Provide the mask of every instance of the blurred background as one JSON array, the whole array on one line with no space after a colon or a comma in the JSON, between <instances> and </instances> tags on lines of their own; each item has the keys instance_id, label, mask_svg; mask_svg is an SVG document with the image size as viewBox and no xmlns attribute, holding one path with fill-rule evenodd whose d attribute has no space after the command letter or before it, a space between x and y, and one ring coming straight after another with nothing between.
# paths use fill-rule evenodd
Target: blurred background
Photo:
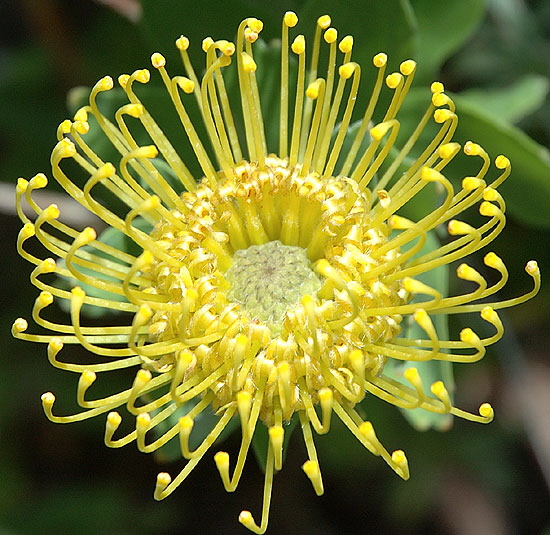
<instances>
[{"instance_id":1,"label":"blurred background","mask_svg":"<svg viewBox=\"0 0 550 535\"><path fill-rule=\"evenodd\" d=\"M460 124L456 139L480 142L493 157L502 152L512 159L514 173L503 188L508 206L508 226L492 248L505 260L512 276L501 299L529 292L531 281L522 270L529 259L537 259L544 277L550 273L550 103L548 96L550 70L550 2L543 0L354 0L337 4L323 0L266 2L257 0L200 0L0 0L0 279L2 286L0 324L2 331L0 395L0 535L68 534L153 535L180 533L247 533L236 520L243 507L259 517L264 477L251 454L239 489L231 496L224 491L210 454L174 494L160 504L153 500L154 479L159 471L177 472L182 465L139 453L133 445L113 451L103 445L104 418L64 426L51 424L42 413L39 395L50 389L60 398L74 398L77 380L48 364L45 347L12 340L9 327L17 316L29 317L37 291L27 280L32 267L16 255L15 243L20 224L13 211L14 186L18 177L30 178L39 171L49 174L49 157L58 123L68 116L67 93L76 86L92 86L98 78L148 66L151 52L158 50L173 55L175 38L185 32L196 46L205 35L232 39L238 22L249 15L264 19L266 39L277 35L284 10L295 9L304 25L301 31L312 31L318 15L330 13L338 30L355 35L354 57L365 65L380 49L388 52L394 64L411 56L420 63L415 88L440 79L457 102ZM457 420L447 433L414 431L399 411L376 400L365 401L379 434L390 450L398 447L407 451L412 475L408 482L401 481L378 459L373 457L333 418L335 430L317 440L326 493L318 499L300 467L306 455L300 436L293 436L284 470L275 479L269 532L289 534L446 534L453 535L550 534L550 285L545 285L535 300L501 314L507 326L506 338L491 349L483 361L463 369L456 367L457 405L472 409L489 400L497 412L494 423L484 426ZM239 447L238 433L227 440L228 452ZM84 214L75 213L75 220L85 225Z\"/></svg>"}]
</instances>

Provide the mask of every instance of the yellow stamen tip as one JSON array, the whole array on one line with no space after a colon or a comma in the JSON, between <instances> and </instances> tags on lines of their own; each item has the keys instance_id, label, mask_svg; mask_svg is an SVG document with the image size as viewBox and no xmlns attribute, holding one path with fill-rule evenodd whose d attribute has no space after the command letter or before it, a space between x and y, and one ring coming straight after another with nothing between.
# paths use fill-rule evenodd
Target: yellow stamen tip
<instances>
[{"instance_id":1,"label":"yellow stamen tip","mask_svg":"<svg viewBox=\"0 0 550 535\"><path fill-rule=\"evenodd\" d=\"M160 68L165 66L166 62L166 61L165 57L161 54L157 52L151 55L151 62L154 68Z\"/></svg>"},{"instance_id":2,"label":"yellow stamen tip","mask_svg":"<svg viewBox=\"0 0 550 535\"><path fill-rule=\"evenodd\" d=\"M403 61L400 65L400 72L405 76L410 76L416 69L417 63L413 60L405 60L407 61Z\"/></svg>"},{"instance_id":3,"label":"yellow stamen tip","mask_svg":"<svg viewBox=\"0 0 550 535\"><path fill-rule=\"evenodd\" d=\"M325 31L325 32L323 36L325 41L329 44L333 43L337 40L338 36L338 31L334 28L330 28Z\"/></svg>"},{"instance_id":4,"label":"yellow stamen tip","mask_svg":"<svg viewBox=\"0 0 550 535\"><path fill-rule=\"evenodd\" d=\"M185 36L181 35L176 41L176 47L181 51L186 51L188 48L190 43L188 38Z\"/></svg>"},{"instance_id":5,"label":"yellow stamen tip","mask_svg":"<svg viewBox=\"0 0 550 535\"><path fill-rule=\"evenodd\" d=\"M421 171L421 179L430 182L442 182L444 179L443 175L438 171L434 169L427 167L423 167Z\"/></svg>"},{"instance_id":6,"label":"yellow stamen tip","mask_svg":"<svg viewBox=\"0 0 550 535\"><path fill-rule=\"evenodd\" d=\"M483 150L479 144L468 141L464 146L464 153L471 156L477 156L481 154Z\"/></svg>"},{"instance_id":7,"label":"yellow stamen tip","mask_svg":"<svg viewBox=\"0 0 550 535\"><path fill-rule=\"evenodd\" d=\"M248 54L244 52L242 54L242 64L245 71L246 72L250 73L251 72L255 72L257 68L257 65L253 58Z\"/></svg>"},{"instance_id":8,"label":"yellow stamen tip","mask_svg":"<svg viewBox=\"0 0 550 535\"><path fill-rule=\"evenodd\" d=\"M495 160L495 166L499 169L505 169L511 166L511 162L510 161L507 157L503 155L499 155Z\"/></svg>"},{"instance_id":9,"label":"yellow stamen tip","mask_svg":"<svg viewBox=\"0 0 550 535\"><path fill-rule=\"evenodd\" d=\"M344 53L348 54L352 52L352 50L354 42L353 36L349 35L347 35L340 41L339 46L339 50L343 53Z\"/></svg>"},{"instance_id":10,"label":"yellow stamen tip","mask_svg":"<svg viewBox=\"0 0 550 535\"><path fill-rule=\"evenodd\" d=\"M12 333L15 335L26 331L28 327L28 321L23 318L17 318L14 322L12 326Z\"/></svg>"},{"instance_id":11,"label":"yellow stamen tip","mask_svg":"<svg viewBox=\"0 0 550 535\"><path fill-rule=\"evenodd\" d=\"M387 63L387 55L384 53L377 53L373 58L373 63L377 68L381 68L385 66Z\"/></svg>"},{"instance_id":12,"label":"yellow stamen tip","mask_svg":"<svg viewBox=\"0 0 550 535\"><path fill-rule=\"evenodd\" d=\"M462 181L462 188L467 191L471 191L478 188L483 187L485 187L485 181L479 178L475 177L465 177Z\"/></svg>"},{"instance_id":13,"label":"yellow stamen tip","mask_svg":"<svg viewBox=\"0 0 550 535\"><path fill-rule=\"evenodd\" d=\"M342 78L347 79L349 79L353 74L356 68L356 64L351 62L349 62L339 67L339 74Z\"/></svg>"},{"instance_id":14,"label":"yellow stamen tip","mask_svg":"<svg viewBox=\"0 0 550 535\"><path fill-rule=\"evenodd\" d=\"M98 91L108 91L112 89L114 85L113 80L111 76L105 76L97 82L94 89Z\"/></svg>"},{"instance_id":15,"label":"yellow stamen tip","mask_svg":"<svg viewBox=\"0 0 550 535\"><path fill-rule=\"evenodd\" d=\"M434 113L434 119L436 123L441 124L447 121L456 117L456 114L448 109L437 109Z\"/></svg>"},{"instance_id":16,"label":"yellow stamen tip","mask_svg":"<svg viewBox=\"0 0 550 535\"><path fill-rule=\"evenodd\" d=\"M479 408L479 414L485 418L490 419L492 420L494 416L494 411L492 407L489 403L483 403Z\"/></svg>"},{"instance_id":17,"label":"yellow stamen tip","mask_svg":"<svg viewBox=\"0 0 550 535\"><path fill-rule=\"evenodd\" d=\"M440 82L435 81L435 82L432 83L430 88L431 92L435 94L444 92L444 85Z\"/></svg>"},{"instance_id":18,"label":"yellow stamen tip","mask_svg":"<svg viewBox=\"0 0 550 535\"><path fill-rule=\"evenodd\" d=\"M386 77L386 84L390 89L394 89L398 87L403 80L403 75L400 73L395 72L391 74Z\"/></svg>"},{"instance_id":19,"label":"yellow stamen tip","mask_svg":"<svg viewBox=\"0 0 550 535\"><path fill-rule=\"evenodd\" d=\"M331 17L328 15L323 15L318 18L317 21L318 26L322 29L326 29L330 26L331 22Z\"/></svg>"},{"instance_id":20,"label":"yellow stamen tip","mask_svg":"<svg viewBox=\"0 0 550 535\"><path fill-rule=\"evenodd\" d=\"M214 40L211 38L213 37L207 37L203 39L201 45L203 51L206 52L210 49L210 47L214 45Z\"/></svg>"},{"instance_id":21,"label":"yellow stamen tip","mask_svg":"<svg viewBox=\"0 0 550 535\"><path fill-rule=\"evenodd\" d=\"M527 263L525 268L526 272L532 275L537 274L539 273L539 269L537 261L533 260L532 260Z\"/></svg>"},{"instance_id":22,"label":"yellow stamen tip","mask_svg":"<svg viewBox=\"0 0 550 535\"><path fill-rule=\"evenodd\" d=\"M118 80L117 78L119 84L123 89L126 88L130 78L130 75L126 74L122 74L118 76Z\"/></svg>"},{"instance_id":23,"label":"yellow stamen tip","mask_svg":"<svg viewBox=\"0 0 550 535\"><path fill-rule=\"evenodd\" d=\"M298 17L295 13L291 11L287 11L284 15L283 20L285 25L289 27L295 27L298 22Z\"/></svg>"},{"instance_id":24,"label":"yellow stamen tip","mask_svg":"<svg viewBox=\"0 0 550 535\"><path fill-rule=\"evenodd\" d=\"M302 54L304 53L306 48L305 45L305 37L302 35L298 35L294 40L291 46L291 50L296 54Z\"/></svg>"}]
</instances>

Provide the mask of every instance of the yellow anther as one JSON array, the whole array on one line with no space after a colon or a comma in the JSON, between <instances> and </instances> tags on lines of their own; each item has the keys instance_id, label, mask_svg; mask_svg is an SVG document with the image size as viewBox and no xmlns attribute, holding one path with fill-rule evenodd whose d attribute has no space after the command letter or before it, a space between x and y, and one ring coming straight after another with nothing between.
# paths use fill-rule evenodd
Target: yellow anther
<instances>
[{"instance_id":1,"label":"yellow anther","mask_svg":"<svg viewBox=\"0 0 550 535\"><path fill-rule=\"evenodd\" d=\"M403 230L412 228L416 225L414 222L408 219L401 216L393 215L389 217L387 222L391 229L399 230Z\"/></svg>"},{"instance_id":2,"label":"yellow anther","mask_svg":"<svg viewBox=\"0 0 550 535\"><path fill-rule=\"evenodd\" d=\"M485 181L479 178L475 177L465 177L462 181L462 188L467 191L471 191L478 188L483 187L485 187Z\"/></svg>"},{"instance_id":3,"label":"yellow anther","mask_svg":"<svg viewBox=\"0 0 550 535\"><path fill-rule=\"evenodd\" d=\"M469 141L467 141L464 146L464 153L471 156L476 156L480 155L483 151L483 150L479 144Z\"/></svg>"},{"instance_id":4,"label":"yellow anther","mask_svg":"<svg viewBox=\"0 0 550 535\"><path fill-rule=\"evenodd\" d=\"M94 87L94 90L99 91L108 91L112 89L114 85L113 80L111 76L105 76L96 83Z\"/></svg>"},{"instance_id":5,"label":"yellow anther","mask_svg":"<svg viewBox=\"0 0 550 535\"><path fill-rule=\"evenodd\" d=\"M241 420L242 425L244 430L248 423L252 402L252 397L249 391L241 391L237 393L237 406Z\"/></svg>"},{"instance_id":6,"label":"yellow anther","mask_svg":"<svg viewBox=\"0 0 550 535\"><path fill-rule=\"evenodd\" d=\"M367 421L360 424L358 429L360 433L363 437L370 445L375 446L378 442L374 428L370 421Z\"/></svg>"},{"instance_id":7,"label":"yellow anther","mask_svg":"<svg viewBox=\"0 0 550 535\"><path fill-rule=\"evenodd\" d=\"M436 381L431 385L430 389L433 394L444 403L445 406L450 408L451 404L449 394L443 382L441 381Z\"/></svg>"},{"instance_id":8,"label":"yellow anther","mask_svg":"<svg viewBox=\"0 0 550 535\"><path fill-rule=\"evenodd\" d=\"M34 224L30 223L27 223L21 228L20 233L22 239L24 240L29 238L35 235L35 228Z\"/></svg>"},{"instance_id":9,"label":"yellow anther","mask_svg":"<svg viewBox=\"0 0 550 535\"><path fill-rule=\"evenodd\" d=\"M444 92L444 85L440 82L435 81L431 84L430 89L433 94L442 93Z\"/></svg>"},{"instance_id":10,"label":"yellow anther","mask_svg":"<svg viewBox=\"0 0 550 535\"><path fill-rule=\"evenodd\" d=\"M153 314L152 308L145 304L142 304L139 308L134 317L134 323L137 325L145 325L151 318Z\"/></svg>"},{"instance_id":11,"label":"yellow anther","mask_svg":"<svg viewBox=\"0 0 550 535\"><path fill-rule=\"evenodd\" d=\"M333 400L333 391L329 388L323 388L318 391L319 399L320 403L323 410L329 410L332 408Z\"/></svg>"},{"instance_id":12,"label":"yellow anther","mask_svg":"<svg viewBox=\"0 0 550 535\"><path fill-rule=\"evenodd\" d=\"M80 246L88 244L97 239L97 234L95 230L91 227L85 227L75 240L78 244Z\"/></svg>"},{"instance_id":13,"label":"yellow anther","mask_svg":"<svg viewBox=\"0 0 550 535\"><path fill-rule=\"evenodd\" d=\"M377 141L381 140L385 136L388 131L395 123L391 121L385 121L387 122L380 123L370 129L370 134L373 139Z\"/></svg>"},{"instance_id":14,"label":"yellow anther","mask_svg":"<svg viewBox=\"0 0 550 535\"><path fill-rule=\"evenodd\" d=\"M498 315L495 310L491 307L489 306L485 306L481 311L481 317L492 324L495 324L500 323L500 319Z\"/></svg>"},{"instance_id":15,"label":"yellow anther","mask_svg":"<svg viewBox=\"0 0 550 535\"><path fill-rule=\"evenodd\" d=\"M455 142L451 142L440 146L438 150L438 154L440 158L444 159L448 159L453 157L459 152L460 148L460 144Z\"/></svg>"},{"instance_id":16,"label":"yellow anther","mask_svg":"<svg viewBox=\"0 0 550 535\"><path fill-rule=\"evenodd\" d=\"M289 27L295 27L298 22L298 17L295 13L291 11L287 11L284 15L283 20L284 24Z\"/></svg>"},{"instance_id":17,"label":"yellow anther","mask_svg":"<svg viewBox=\"0 0 550 535\"><path fill-rule=\"evenodd\" d=\"M483 277L473 268L464 263L463 263L458 266L456 272L459 279L466 280L481 283L485 282L484 281Z\"/></svg>"},{"instance_id":18,"label":"yellow anther","mask_svg":"<svg viewBox=\"0 0 550 535\"><path fill-rule=\"evenodd\" d=\"M144 434L149 428L151 422L151 418L149 414L147 413L141 413L137 415L136 420L136 431L140 434Z\"/></svg>"},{"instance_id":19,"label":"yellow anther","mask_svg":"<svg viewBox=\"0 0 550 535\"><path fill-rule=\"evenodd\" d=\"M405 76L410 76L415 71L417 64L414 60L405 60L407 61L403 61L400 65L400 72Z\"/></svg>"},{"instance_id":20,"label":"yellow anther","mask_svg":"<svg viewBox=\"0 0 550 535\"><path fill-rule=\"evenodd\" d=\"M201 45L203 51L206 52L210 49L210 47L214 45L214 40L211 38L213 37L207 37L203 39Z\"/></svg>"},{"instance_id":21,"label":"yellow anther","mask_svg":"<svg viewBox=\"0 0 550 535\"><path fill-rule=\"evenodd\" d=\"M12 333L15 335L26 331L28 327L28 321L23 318L17 318L14 322L12 326Z\"/></svg>"},{"instance_id":22,"label":"yellow anther","mask_svg":"<svg viewBox=\"0 0 550 535\"><path fill-rule=\"evenodd\" d=\"M123 89L126 88L128 83L130 79L130 75L126 74L120 74L118 78L118 82L119 84Z\"/></svg>"},{"instance_id":23,"label":"yellow anther","mask_svg":"<svg viewBox=\"0 0 550 535\"><path fill-rule=\"evenodd\" d=\"M377 68L381 68L385 66L387 63L387 55L384 53L377 53L373 58L373 63Z\"/></svg>"},{"instance_id":24,"label":"yellow anther","mask_svg":"<svg viewBox=\"0 0 550 535\"><path fill-rule=\"evenodd\" d=\"M195 82L190 79L186 77L180 76L175 78L177 84L186 94L190 94L194 92L195 86Z\"/></svg>"},{"instance_id":25,"label":"yellow anther","mask_svg":"<svg viewBox=\"0 0 550 535\"><path fill-rule=\"evenodd\" d=\"M76 153L76 148L73 142L66 138L57 143L56 148L55 146L54 152L58 152L60 158L69 158L73 157Z\"/></svg>"},{"instance_id":26,"label":"yellow anther","mask_svg":"<svg viewBox=\"0 0 550 535\"><path fill-rule=\"evenodd\" d=\"M252 43L256 42L259 36L257 32L253 31L251 28L247 27L244 30L244 37L247 42Z\"/></svg>"},{"instance_id":27,"label":"yellow anther","mask_svg":"<svg viewBox=\"0 0 550 535\"><path fill-rule=\"evenodd\" d=\"M245 72L255 72L257 68L257 64L251 56L245 52L243 52L241 58L242 56L242 62Z\"/></svg>"},{"instance_id":28,"label":"yellow anther","mask_svg":"<svg viewBox=\"0 0 550 535\"><path fill-rule=\"evenodd\" d=\"M410 382L418 391L422 391L422 383L420 375L417 368L412 367L406 369L403 374L406 380Z\"/></svg>"},{"instance_id":29,"label":"yellow anther","mask_svg":"<svg viewBox=\"0 0 550 535\"><path fill-rule=\"evenodd\" d=\"M433 291L430 287L418 280L414 279L410 277L405 277L402 281L402 286L407 292L416 294L421 293L426 293L426 290ZM421 309L416 312L422 313L420 312L426 312Z\"/></svg>"},{"instance_id":30,"label":"yellow anther","mask_svg":"<svg viewBox=\"0 0 550 535\"><path fill-rule=\"evenodd\" d=\"M432 101L433 105L437 107L441 107L448 104L453 101L444 93L436 93L432 95Z\"/></svg>"},{"instance_id":31,"label":"yellow anther","mask_svg":"<svg viewBox=\"0 0 550 535\"><path fill-rule=\"evenodd\" d=\"M71 130L72 124L72 123L69 119L65 119L59 126L57 130L63 134L69 134Z\"/></svg>"},{"instance_id":32,"label":"yellow anther","mask_svg":"<svg viewBox=\"0 0 550 535\"><path fill-rule=\"evenodd\" d=\"M409 471L408 462L404 452L401 450L395 450L391 456L392 462L395 466L401 473L398 472L400 476L404 479L408 479L410 474L409 475Z\"/></svg>"},{"instance_id":33,"label":"yellow anther","mask_svg":"<svg viewBox=\"0 0 550 535\"><path fill-rule=\"evenodd\" d=\"M84 121L84 122L88 120L88 110L85 108L79 108L81 109L77 110L74 116L74 120L77 121Z\"/></svg>"},{"instance_id":34,"label":"yellow anther","mask_svg":"<svg viewBox=\"0 0 550 535\"><path fill-rule=\"evenodd\" d=\"M451 119L456 117L456 114L448 109L437 109L434 113L434 120L439 124L441 124Z\"/></svg>"},{"instance_id":35,"label":"yellow anther","mask_svg":"<svg viewBox=\"0 0 550 535\"><path fill-rule=\"evenodd\" d=\"M485 418L492 420L494 416L494 411L492 407L489 403L483 403L479 408L479 414Z\"/></svg>"},{"instance_id":36,"label":"yellow anther","mask_svg":"<svg viewBox=\"0 0 550 535\"><path fill-rule=\"evenodd\" d=\"M235 52L235 44L231 42L226 40L222 40L222 41L217 42L218 49L221 51L224 56L232 56Z\"/></svg>"},{"instance_id":37,"label":"yellow anther","mask_svg":"<svg viewBox=\"0 0 550 535\"><path fill-rule=\"evenodd\" d=\"M16 190L18 194L24 194L26 191L28 187L29 182L25 179L21 177L17 180Z\"/></svg>"},{"instance_id":38,"label":"yellow anther","mask_svg":"<svg viewBox=\"0 0 550 535\"><path fill-rule=\"evenodd\" d=\"M339 67L339 74L342 78L347 79L349 79L353 74L356 68L356 64L351 62L349 62Z\"/></svg>"},{"instance_id":39,"label":"yellow anther","mask_svg":"<svg viewBox=\"0 0 550 535\"><path fill-rule=\"evenodd\" d=\"M311 99L313 99L313 100L318 98L321 85L321 80L316 80L309 85L306 91L306 96Z\"/></svg>"},{"instance_id":40,"label":"yellow anther","mask_svg":"<svg viewBox=\"0 0 550 535\"><path fill-rule=\"evenodd\" d=\"M509 168L511 164L509 159L505 156L503 155L499 155L495 160L495 166L499 169L504 169Z\"/></svg>"},{"instance_id":41,"label":"yellow anther","mask_svg":"<svg viewBox=\"0 0 550 535\"><path fill-rule=\"evenodd\" d=\"M48 183L48 179L43 173L39 173L34 176L30 179L29 186L33 189L41 189L46 187Z\"/></svg>"},{"instance_id":42,"label":"yellow anther","mask_svg":"<svg viewBox=\"0 0 550 535\"><path fill-rule=\"evenodd\" d=\"M157 475L156 485L154 495L155 500L160 500L163 498L162 493L171 482L172 480L169 474L165 472L162 472Z\"/></svg>"},{"instance_id":43,"label":"yellow anther","mask_svg":"<svg viewBox=\"0 0 550 535\"><path fill-rule=\"evenodd\" d=\"M444 176L438 171L434 169L424 166L421 171L421 179L430 182L441 182L445 180Z\"/></svg>"},{"instance_id":44,"label":"yellow anther","mask_svg":"<svg viewBox=\"0 0 550 535\"><path fill-rule=\"evenodd\" d=\"M75 121L72 125L72 129L81 135L84 135L88 133L90 127L88 122L82 121Z\"/></svg>"},{"instance_id":45,"label":"yellow anther","mask_svg":"<svg viewBox=\"0 0 550 535\"><path fill-rule=\"evenodd\" d=\"M122 422L122 418L118 412L112 411L107 415L106 428L106 432L112 435L118 428Z\"/></svg>"},{"instance_id":46,"label":"yellow anther","mask_svg":"<svg viewBox=\"0 0 550 535\"><path fill-rule=\"evenodd\" d=\"M147 69L141 69L134 72L133 75L134 76L136 81L143 84L148 83L150 79L150 71Z\"/></svg>"},{"instance_id":47,"label":"yellow anther","mask_svg":"<svg viewBox=\"0 0 550 535\"><path fill-rule=\"evenodd\" d=\"M525 268L526 272L532 275L538 274L539 273L539 269L537 261L533 260L532 260L527 263Z\"/></svg>"},{"instance_id":48,"label":"yellow anther","mask_svg":"<svg viewBox=\"0 0 550 535\"><path fill-rule=\"evenodd\" d=\"M300 54L304 53L306 48L305 41L305 37L302 35L298 35L294 40L291 46L292 51L296 54Z\"/></svg>"},{"instance_id":49,"label":"yellow anther","mask_svg":"<svg viewBox=\"0 0 550 535\"><path fill-rule=\"evenodd\" d=\"M416 322L420 325L422 326L429 322L431 323L429 317L427 313L424 309L420 308L414 312L413 317Z\"/></svg>"},{"instance_id":50,"label":"yellow anther","mask_svg":"<svg viewBox=\"0 0 550 535\"><path fill-rule=\"evenodd\" d=\"M73 298L78 300L82 300L86 297L86 293L85 292L81 287L77 286L76 286L70 290Z\"/></svg>"},{"instance_id":51,"label":"yellow anther","mask_svg":"<svg viewBox=\"0 0 550 535\"><path fill-rule=\"evenodd\" d=\"M455 220L449 220L447 227L448 233L453 236L460 235L465 235L473 233L476 229L467 223L461 221Z\"/></svg>"},{"instance_id":52,"label":"yellow anther","mask_svg":"<svg viewBox=\"0 0 550 535\"><path fill-rule=\"evenodd\" d=\"M58 219L60 215L59 207L55 204L51 204L53 205L49 205L42 213L42 217L43 216L45 220L49 221Z\"/></svg>"},{"instance_id":53,"label":"yellow anther","mask_svg":"<svg viewBox=\"0 0 550 535\"><path fill-rule=\"evenodd\" d=\"M215 463L219 470L221 466L225 471L225 467L229 468L229 455L227 452L219 451L214 455L214 459Z\"/></svg>"},{"instance_id":54,"label":"yellow anther","mask_svg":"<svg viewBox=\"0 0 550 535\"><path fill-rule=\"evenodd\" d=\"M39 266L38 267L41 273L51 273L55 272L57 266L55 260L51 258L46 258L48 259L43 260Z\"/></svg>"},{"instance_id":55,"label":"yellow anther","mask_svg":"<svg viewBox=\"0 0 550 535\"><path fill-rule=\"evenodd\" d=\"M392 73L386 77L386 84L390 89L394 89L398 87L403 80L403 75L400 73L396 72Z\"/></svg>"},{"instance_id":56,"label":"yellow anther","mask_svg":"<svg viewBox=\"0 0 550 535\"><path fill-rule=\"evenodd\" d=\"M270 441L274 452L274 464L276 470L282 470L282 458L284 438L284 430L282 426L276 425L269 428L268 432Z\"/></svg>"},{"instance_id":57,"label":"yellow anther","mask_svg":"<svg viewBox=\"0 0 550 535\"><path fill-rule=\"evenodd\" d=\"M247 24L250 29L259 34L262 31L263 27L263 22L260 20L256 18L248 18L247 20Z\"/></svg>"},{"instance_id":58,"label":"yellow anther","mask_svg":"<svg viewBox=\"0 0 550 535\"><path fill-rule=\"evenodd\" d=\"M186 51L188 48L190 43L188 38L185 36L181 35L176 41L176 47L181 51Z\"/></svg>"},{"instance_id":59,"label":"yellow anther","mask_svg":"<svg viewBox=\"0 0 550 535\"><path fill-rule=\"evenodd\" d=\"M151 62L153 66L153 67L158 68L157 69L165 66L166 62L166 61L165 57L161 54L157 52L152 54L151 58Z\"/></svg>"},{"instance_id":60,"label":"yellow anther","mask_svg":"<svg viewBox=\"0 0 550 535\"><path fill-rule=\"evenodd\" d=\"M338 36L338 31L334 28L328 28L325 32L323 36L325 41L329 44L333 43L337 40Z\"/></svg>"},{"instance_id":61,"label":"yellow anther","mask_svg":"<svg viewBox=\"0 0 550 535\"><path fill-rule=\"evenodd\" d=\"M469 345L476 347L480 345L481 341L479 337L472 329L467 327L461 330L459 335L461 341Z\"/></svg>"},{"instance_id":62,"label":"yellow anther","mask_svg":"<svg viewBox=\"0 0 550 535\"><path fill-rule=\"evenodd\" d=\"M310 459L303 464L302 468L305 473L310 480L313 486L315 491L318 496L322 495L324 491L322 481L321 475L319 467L318 462Z\"/></svg>"},{"instance_id":63,"label":"yellow anther","mask_svg":"<svg viewBox=\"0 0 550 535\"><path fill-rule=\"evenodd\" d=\"M248 529L253 532L258 533L259 529L252 516L251 512L243 509L239 515L238 519L241 524Z\"/></svg>"},{"instance_id":64,"label":"yellow anther","mask_svg":"<svg viewBox=\"0 0 550 535\"><path fill-rule=\"evenodd\" d=\"M354 42L353 36L349 35L347 35L340 41L339 46L339 50L343 53L348 53L348 54L352 52L352 50Z\"/></svg>"},{"instance_id":65,"label":"yellow anther","mask_svg":"<svg viewBox=\"0 0 550 535\"><path fill-rule=\"evenodd\" d=\"M94 383L97 377L95 372L89 370L85 370L81 375L79 381L79 388L83 388L86 389Z\"/></svg>"},{"instance_id":66,"label":"yellow anther","mask_svg":"<svg viewBox=\"0 0 550 535\"><path fill-rule=\"evenodd\" d=\"M55 395L51 392L47 392L43 394L42 393L41 399L44 410L48 413L51 409L53 405L55 402Z\"/></svg>"},{"instance_id":67,"label":"yellow anther","mask_svg":"<svg viewBox=\"0 0 550 535\"><path fill-rule=\"evenodd\" d=\"M497 201L503 199L496 189L490 187L486 187L483 191L483 199L486 201Z\"/></svg>"},{"instance_id":68,"label":"yellow anther","mask_svg":"<svg viewBox=\"0 0 550 535\"><path fill-rule=\"evenodd\" d=\"M502 213L499 208L495 205L487 201L485 201L480 204L479 211L481 215L488 217L493 217L501 215Z\"/></svg>"},{"instance_id":69,"label":"yellow anther","mask_svg":"<svg viewBox=\"0 0 550 535\"><path fill-rule=\"evenodd\" d=\"M326 29L330 26L331 22L331 17L328 15L323 15L318 18L317 21L318 26L322 29Z\"/></svg>"},{"instance_id":70,"label":"yellow anther","mask_svg":"<svg viewBox=\"0 0 550 535\"><path fill-rule=\"evenodd\" d=\"M152 159L158 157L158 148L154 145L146 145L148 146L143 146L136 149L132 152L133 157L138 158L143 158Z\"/></svg>"},{"instance_id":71,"label":"yellow anther","mask_svg":"<svg viewBox=\"0 0 550 535\"><path fill-rule=\"evenodd\" d=\"M505 265L501 258L493 252L490 252L485 255L484 260L485 265L499 271L505 271L506 269Z\"/></svg>"}]
</instances>

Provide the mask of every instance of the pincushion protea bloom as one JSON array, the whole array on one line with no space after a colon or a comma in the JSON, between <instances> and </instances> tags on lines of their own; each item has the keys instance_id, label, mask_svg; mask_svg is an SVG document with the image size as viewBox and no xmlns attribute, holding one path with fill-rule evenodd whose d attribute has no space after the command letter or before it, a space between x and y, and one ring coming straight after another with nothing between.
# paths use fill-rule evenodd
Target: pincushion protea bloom
<instances>
[{"instance_id":1,"label":"pincushion protea bloom","mask_svg":"<svg viewBox=\"0 0 550 535\"><path fill-rule=\"evenodd\" d=\"M410 59L386 77L386 54L374 55L375 82L365 109L355 110L362 67L352 60L353 37L340 39L328 16L319 17L308 60L304 35L290 39L298 17L288 11L282 23L279 110L275 125L262 105L265 90L256 71L274 71L275 66L256 62L262 22L250 17L240 24L235 43L205 38L206 67L202 78L197 77L187 54L188 39L177 39L186 75L170 76L163 55L155 53L151 59L196 158L186 162L139 96L138 86L149 83L150 71L140 70L117 79L127 100L110 118L101 110L102 93L113 90L113 80L106 76L92 88L88 103L60 125L51 159L53 176L69 195L134 244L121 250L89 228L78 231L60 222L58 206L39 207L32 192L48 184L43 173L17 183L18 212L24 224L17 241L20 254L36 266L30 280L40 291L31 316L49 334L30 334L25 319L15 321L12 333L21 339L48 344L48 358L54 366L80 375L76 397L84 411L70 416L53 415L54 394L42 395L43 409L53 422L73 422L107 413L105 444L117 448L135 440L140 451L152 452L174 439L188 461L176 478L160 472L154 496L160 500L171 494L209 450L232 419L239 420L243 439L232 471L228 453L219 451L213 456L226 491L235 491L257 426L264 424L268 430L263 509L259 526L247 510L238 520L255 533L266 532L274 472L282 469L285 426L297 413L308 456L302 468L319 496L324 490L312 432L328 433L333 411L370 452L379 456L403 479L410 477L404 451L389 452L355 407L369 393L403 409L418 408L480 422L491 422L494 410L485 402L475 414L455 407L449 389L441 380L425 386L415 363L431 361L476 362L504 332L496 309L519 304L537 293L541 278L534 260L525 269L534 280L534 289L523 297L493 302L487 298L503 288L509 275L502 260L492 251L483 256L485 265L499 274L494 284L464 262L455 271L473 290L448 297L418 277L463 258L489 245L505 226L505 203L496 188L510 175L510 161L501 155L493 162L478 144L467 142L463 152L479 161L476 175L465 177L457 191L443 171L462 149L452 138L458 122L453 103L439 82L431 85L432 101L407 141L397 148L400 109L413 80L416 65ZM433 322L434 315L479 313L488 326L488 336L464 327L457 339L442 339ZM89 399L88 391L100 373L127 368L138 369L127 389L103 398ZM413 221L397 214L425 188L437 188L442 198L440 206ZM128 319L119 326L83 326L81 316L85 306L122 312ZM69 302L71 323L63 326L44 318L44 311L56 300ZM79 344L97 358L92 363L68 362L59 356L65 344ZM119 155L107 162L86 138L91 129L105 137ZM212 412L217 419L195 449L191 445L194 422ZM429 233L446 224L448 240L428 252L423 249ZM34 236L54 257L37 258L25 249L25 242ZM121 407L136 418L132 431L120 437ZM471 207L478 209L483 221L476 227L460 219ZM409 339L403 327L407 321L426 335ZM37 212L34 223L23 214L23 199ZM387 372L394 361L405 362L400 377ZM434 134L424 143L418 139L431 125ZM203 124L191 120L191 110L199 110ZM378 97L386 91L388 104L383 110ZM238 87L237 100L230 90L231 79ZM274 144L267 134L275 131L278 139Z\"/></svg>"}]
</instances>

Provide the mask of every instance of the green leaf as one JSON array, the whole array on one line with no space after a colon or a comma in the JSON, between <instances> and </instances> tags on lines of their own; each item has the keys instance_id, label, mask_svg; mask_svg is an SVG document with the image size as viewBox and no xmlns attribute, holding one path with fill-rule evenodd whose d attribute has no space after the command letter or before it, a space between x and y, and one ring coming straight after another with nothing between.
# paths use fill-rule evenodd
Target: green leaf
<instances>
[{"instance_id":1,"label":"green leaf","mask_svg":"<svg viewBox=\"0 0 550 535\"><path fill-rule=\"evenodd\" d=\"M544 104L550 88L550 82L547 77L533 74L522 77L506 88L498 88L470 89L460 93L460 100L478 108L483 108L486 112L494 114L501 120L515 123L537 110Z\"/></svg>"},{"instance_id":2,"label":"green leaf","mask_svg":"<svg viewBox=\"0 0 550 535\"><path fill-rule=\"evenodd\" d=\"M462 45L472 34L482 21L485 9L485 0L454 0L443 2L439 0L414 0L412 4L417 21L417 51L415 58L419 65L419 75L421 80L430 81L437 76L444 61Z\"/></svg>"}]
</instances>

